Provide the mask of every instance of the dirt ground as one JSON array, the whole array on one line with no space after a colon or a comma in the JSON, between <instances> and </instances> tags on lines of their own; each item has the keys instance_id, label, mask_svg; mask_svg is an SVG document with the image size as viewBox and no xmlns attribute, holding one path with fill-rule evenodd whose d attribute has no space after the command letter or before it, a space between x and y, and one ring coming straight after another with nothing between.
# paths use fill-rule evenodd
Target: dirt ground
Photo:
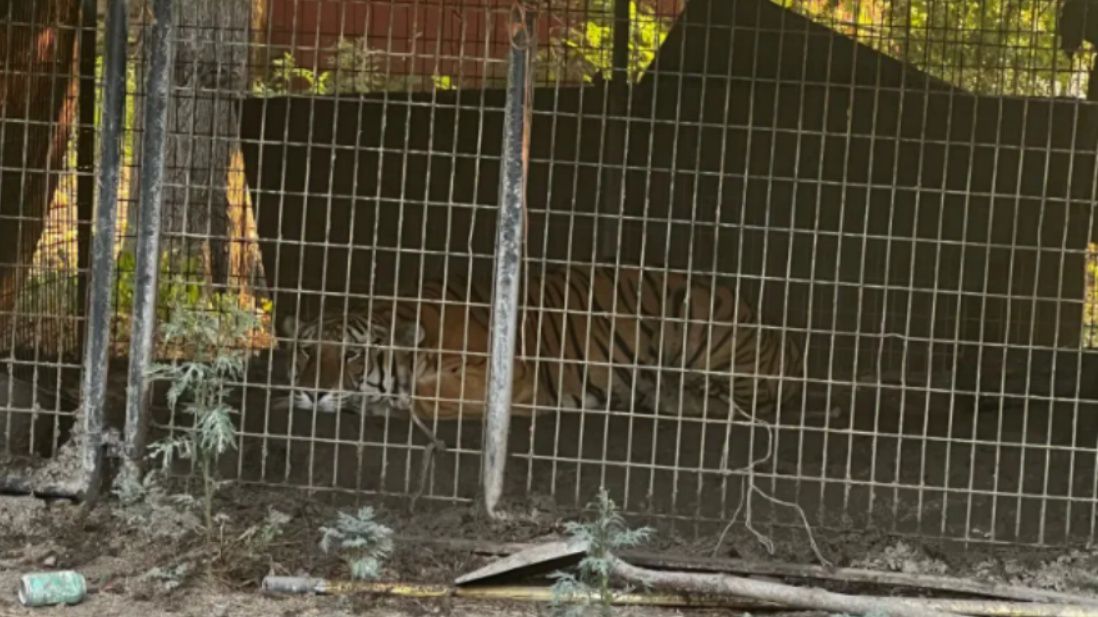
<instances>
[{"instance_id":1,"label":"dirt ground","mask_svg":"<svg viewBox=\"0 0 1098 617\"><path fill-rule=\"evenodd\" d=\"M66 501L48 501L27 497L0 497L0 615L193 615L201 617L279 615L546 615L546 605L520 602L477 602L454 599L415 600L372 596L265 596L257 590L264 574L276 574L347 578L346 564L319 549L320 527L331 523L337 511L350 509L322 496L302 492L235 485L226 486L216 504L220 528L210 540L196 527L196 513L169 496L188 489L181 480L167 480L161 497L126 506L112 497L88 513ZM1010 582L1064 591L1098 593L1098 551L969 550L944 544L914 543L882 532L851 529L846 533L820 531L815 536L822 549L840 565L929 574L943 574ZM445 583L490 561L467 550L416 541L411 538L476 539L498 542L530 542L561 537L564 522L575 518L547 507L527 509L533 514L520 521L490 522L469 505L419 506L411 513L404 504L376 502L380 520L393 529L397 539L394 553L382 571L382 580L394 582ZM18 605L14 589L22 573L64 568L82 571L95 591L80 606L27 609ZM664 524L648 548L677 555L707 554L716 543L713 535L686 539ZM733 528L721 553L765 557L765 552L746 530ZM801 561L796 533L775 535L777 559ZM256 540L273 508L286 517L276 537ZM682 609L622 608L615 614L657 616L686 614ZM534 578L525 584L549 584L548 578ZM715 611L690 610L691 615L719 614Z\"/></svg>"},{"instance_id":2,"label":"dirt ground","mask_svg":"<svg viewBox=\"0 0 1098 617\"><path fill-rule=\"evenodd\" d=\"M1098 550L1087 543L1095 538L1098 414L1081 406L1029 403L1024 410L983 410L971 402L925 393L851 392L835 417L785 418L771 431L738 422L682 422L646 417L554 415L513 421L504 506L518 517L508 522L487 521L473 505L479 491L481 426L438 426L448 449L436 456L424 497L410 513L405 496L415 491L423 458L423 440L405 420L300 414L275 405L269 378L245 388L239 402L240 448L222 464L222 476L233 481L223 489L216 505L220 528L212 539L197 531L195 515L166 496L155 504L124 505L112 497L88 514L65 502L0 496L0 615L321 615L544 614L544 605L366 597L264 597L256 588L267 573L347 578L346 564L319 550L320 527L359 505L372 505L397 535L396 549L381 577L388 581L445 583L486 563L489 558L420 541L425 538L525 543L559 537L601 486L606 486L632 525L651 524L657 532L648 549L668 553L816 563L804 522L823 555L836 565L1003 581L1063 591L1098 594ZM30 610L19 607L14 592L19 574L51 568L76 568L99 590L78 607ZM276 538L255 544L272 509L287 517ZM170 494L197 493L177 477L163 487ZM161 409L153 415L159 427L181 424ZM619 614L673 615L677 610L619 610ZM749 465L768 451L772 454L763 464Z\"/></svg>"},{"instance_id":3,"label":"dirt ground","mask_svg":"<svg viewBox=\"0 0 1098 617\"><path fill-rule=\"evenodd\" d=\"M419 616L428 615L544 615L546 605L520 602L485 602L456 599L410 599L362 596L269 596L257 591L260 580L269 573L347 578L344 563L318 550L319 526L329 522L337 509L302 496L259 489L229 489L218 503L224 526L216 539L208 540L192 526L198 520L187 511L166 505L124 506L116 501L103 504L86 514L65 500L48 502L30 497L0 497L0 590L0 615L171 615L218 616L323 615ZM386 581L444 583L489 561L466 552L396 542L395 553L386 565L382 577ZM78 606L30 609L19 606L15 592L21 573L74 568L85 575L94 591ZM242 535L261 526L272 507L290 517L278 539L259 546L240 539ZM380 518L398 534L420 533L430 527L422 519L382 508ZM496 526L497 539L531 539L546 532L547 525ZM658 617L683 614L675 609L623 608L620 614ZM475 518L470 511L448 519ZM711 611L693 611L702 616Z\"/></svg>"}]
</instances>

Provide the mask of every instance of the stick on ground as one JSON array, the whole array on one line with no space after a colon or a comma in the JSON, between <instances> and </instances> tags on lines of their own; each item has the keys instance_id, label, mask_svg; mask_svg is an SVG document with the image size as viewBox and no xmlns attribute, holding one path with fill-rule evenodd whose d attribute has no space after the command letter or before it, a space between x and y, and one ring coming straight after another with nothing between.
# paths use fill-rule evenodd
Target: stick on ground
<instances>
[{"instance_id":1,"label":"stick on ground","mask_svg":"<svg viewBox=\"0 0 1098 617\"><path fill-rule=\"evenodd\" d=\"M611 573L627 582L660 590L712 594L736 595L745 598L775 603L796 608L854 614L880 613L893 617L957 617L954 613L913 606L902 602L879 598L868 598L837 593L815 588L806 588L722 574L706 574L658 571L637 567L611 556Z\"/></svg>"}]
</instances>

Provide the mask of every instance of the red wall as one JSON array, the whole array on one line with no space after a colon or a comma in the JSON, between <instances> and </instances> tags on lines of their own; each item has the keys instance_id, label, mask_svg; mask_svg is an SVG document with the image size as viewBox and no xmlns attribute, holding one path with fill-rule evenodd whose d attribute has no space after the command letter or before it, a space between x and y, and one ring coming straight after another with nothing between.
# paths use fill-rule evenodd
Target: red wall
<instances>
[{"instance_id":1,"label":"red wall","mask_svg":"<svg viewBox=\"0 0 1098 617\"><path fill-rule=\"evenodd\" d=\"M508 24L511 0L460 0L448 2L444 0L269 0L267 39L275 48L275 55L291 50L300 66L314 66L320 49L322 59L326 54L322 51L332 46L341 38L366 37L370 48L389 51L391 74L449 75L462 77L462 81L474 80L485 75L503 76L508 40ZM539 41L546 41L550 35L584 20L583 12L562 11L539 14L537 29ZM676 16L686 0L655 0L659 14Z\"/></svg>"}]
</instances>

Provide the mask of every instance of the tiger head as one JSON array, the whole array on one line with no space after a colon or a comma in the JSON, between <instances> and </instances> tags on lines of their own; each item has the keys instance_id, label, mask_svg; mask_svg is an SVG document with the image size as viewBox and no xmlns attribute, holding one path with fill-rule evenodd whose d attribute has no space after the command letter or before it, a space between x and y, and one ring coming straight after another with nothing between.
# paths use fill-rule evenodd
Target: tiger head
<instances>
[{"instance_id":1,"label":"tiger head","mask_svg":"<svg viewBox=\"0 0 1098 617\"><path fill-rule=\"evenodd\" d=\"M374 414L386 403L394 403L393 398L411 395L412 354L400 349L418 346L427 335L422 325L398 324L395 330L390 331L389 320L373 320L364 315L348 316L332 315L304 322L293 316L286 317L281 323L283 335L293 341L293 352L289 358L288 375L292 389L289 402L293 408L331 413L346 411Z\"/></svg>"}]
</instances>

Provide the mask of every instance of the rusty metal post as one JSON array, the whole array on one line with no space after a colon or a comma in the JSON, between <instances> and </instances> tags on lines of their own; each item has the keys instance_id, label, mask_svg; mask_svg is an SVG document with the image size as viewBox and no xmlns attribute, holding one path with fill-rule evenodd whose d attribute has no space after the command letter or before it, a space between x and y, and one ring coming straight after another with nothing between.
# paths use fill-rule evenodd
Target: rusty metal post
<instances>
[{"instance_id":1,"label":"rusty metal post","mask_svg":"<svg viewBox=\"0 0 1098 617\"><path fill-rule=\"evenodd\" d=\"M510 21L511 45L510 49L503 135L500 200L495 249L495 269L485 434L482 464L483 506L489 516L495 516L497 506L502 494L508 443L513 369L516 342L521 263L523 251L526 177L529 150L530 92L531 64L534 52L534 17L531 8L516 2L512 7Z\"/></svg>"},{"instance_id":2,"label":"rusty metal post","mask_svg":"<svg viewBox=\"0 0 1098 617\"><path fill-rule=\"evenodd\" d=\"M125 0L110 0L106 22L106 43L99 190L90 259L91 283L89 292L82 391L83 395L84 434L83 469L86 485L85 498L90 506L97 500L102 470L105 391L109 359L111 299L115 270L114 245L121 160L121 139L124 110L127 51L127 4Z\"/></svg>"}]
</instances>

